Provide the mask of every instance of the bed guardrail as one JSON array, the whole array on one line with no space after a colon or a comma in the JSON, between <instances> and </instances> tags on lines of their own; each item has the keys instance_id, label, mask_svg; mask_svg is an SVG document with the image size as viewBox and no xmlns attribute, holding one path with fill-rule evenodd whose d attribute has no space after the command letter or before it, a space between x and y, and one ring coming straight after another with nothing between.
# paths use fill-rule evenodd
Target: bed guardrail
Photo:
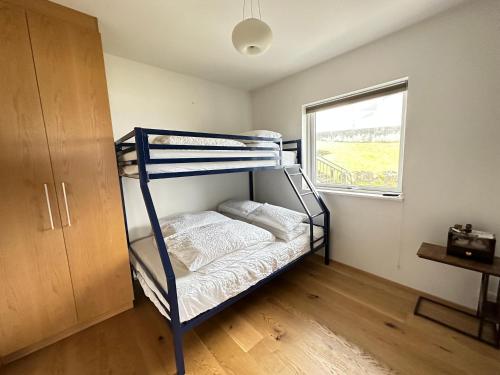
<instances>
[{"instance_id":1,"label":"bed guardrail","mask_svg":"<svg viewBox=\"0 0 500 375\"><path fill-rule=\"evenodd\" d=\"M299 164L301 159L301 144L300 140L289 141L283 142L281 138L275 138L226 134L154 129L136 127L130 132L115 142L117 155L122 156L135 151L138 159L125 161L118 160L119 167L130 165L137 165L139 173L135 175L120 174L125 177L155 179L173 178L202 175L247 172L269 169L278 169L283 168L283 151L296 151ZM162 135L179 136L195 138L203 138L261 142L272 142L278 144L279 148L267 147L237 146L197 145L153 144L149 139L151 135L156 136ZM213 169L173 172L148 173L146 165L200 163L233 162L238 161L274 161L275 165L252 167ZM186 150L209 151L246 151L249 155L241 156L168 158L152 158L150 150ZM252 151L279 151L273 156L252 156ZM132 138L136 142L131 142Z\"/></svg>"}]
</instances>

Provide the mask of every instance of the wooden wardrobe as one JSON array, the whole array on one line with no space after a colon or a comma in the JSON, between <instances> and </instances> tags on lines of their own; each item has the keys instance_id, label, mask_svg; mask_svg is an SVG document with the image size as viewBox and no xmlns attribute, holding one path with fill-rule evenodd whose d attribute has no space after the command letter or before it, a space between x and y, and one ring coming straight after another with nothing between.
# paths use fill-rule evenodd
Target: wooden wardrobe
<instances>
[{"instance_id":1,"label":"wooden wardrobe","mask_svg":"<svg viewBox=\"0 0 500 375\"><path fill-rule=\"evenodd\" d=\"M7 362L132 307L132 291L112 131L101 41L96 19L50 2L39 0L0 0L0 139L1 161L0 186L0 362Z\"/></svg>"}]
</instances>

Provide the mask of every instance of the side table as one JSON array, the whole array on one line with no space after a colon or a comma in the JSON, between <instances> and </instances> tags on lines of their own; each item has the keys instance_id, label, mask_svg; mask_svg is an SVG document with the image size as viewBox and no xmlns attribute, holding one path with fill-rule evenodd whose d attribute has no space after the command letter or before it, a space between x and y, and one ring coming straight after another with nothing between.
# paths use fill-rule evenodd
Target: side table
<instances>
[{"instance_id":1,"label":"side table","mask_svg":"<svg viewBox=\"0 0 500 375\"><path fill-rule=\"evenodd\" d=\"M496 301L488 301L488 286L490 276L500 277L500 257L495 257L493 264L488 264L468 259L447 255L446 251L446 247L423 242L417 254L421 258L438 262L457 267L474 271L482 274L480 292L478 305L476 313L465 311L422 296L418 298L417 303L415 307L414 314L420 316L458 332L500 349L500 282L497 292ZM444 321L438 317L427 314L421 310L424 303L434 304L441 307L467 316L477 320L477 328L472 331L468 331Z\"/></svg>"}]
</instances>

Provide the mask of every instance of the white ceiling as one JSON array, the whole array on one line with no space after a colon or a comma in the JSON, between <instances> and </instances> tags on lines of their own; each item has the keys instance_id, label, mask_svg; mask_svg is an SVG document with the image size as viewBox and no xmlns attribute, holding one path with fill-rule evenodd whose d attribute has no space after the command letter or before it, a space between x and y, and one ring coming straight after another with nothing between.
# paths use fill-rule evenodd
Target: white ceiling
<instances>
[{"instance_id":1,"label":"white ceiling","mask_svg":"<svg viewBox=\"0 0 500 375\"><path fill-rule=\"evenodd\" d=\"M273 82L429 17L467 0L260 0L262 9L262 19L270 25L274 34L273 44L268 52L261 56L250 57L241 55L232 47L231 34L234 25L242 19L242 0L54 0L59 3L98 17L105 52L178 72L192 75L234 87L251 90Z\"/></svg>"}]
</instances>

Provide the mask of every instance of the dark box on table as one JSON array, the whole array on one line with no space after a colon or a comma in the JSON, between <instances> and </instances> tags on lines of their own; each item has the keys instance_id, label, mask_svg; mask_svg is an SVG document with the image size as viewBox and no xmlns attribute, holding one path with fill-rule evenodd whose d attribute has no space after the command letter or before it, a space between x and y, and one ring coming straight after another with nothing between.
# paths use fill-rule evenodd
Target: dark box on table
<instances>
[{"instance_id":1,"label":"dark box on table","mask_svg":"<svg viewBox=\"0 0 500 375\"><path fill-rule=\"evenodd\" d=\"M475 260L487 263L493 263L495 251L496 239L494 234L474 230L470 227L463 230L461 226L457 225L454 227L450 227L448 233L447 254Z\"/></svg>"}]
</instances>

